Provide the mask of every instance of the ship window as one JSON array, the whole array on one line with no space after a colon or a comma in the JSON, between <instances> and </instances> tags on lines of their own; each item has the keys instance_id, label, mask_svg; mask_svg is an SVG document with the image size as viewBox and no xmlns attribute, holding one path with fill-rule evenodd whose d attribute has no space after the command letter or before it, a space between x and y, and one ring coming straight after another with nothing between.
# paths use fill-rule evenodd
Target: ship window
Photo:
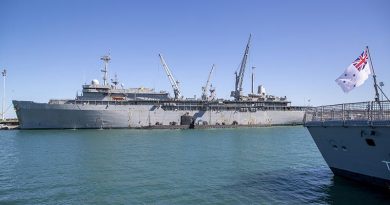
<instances>
[{"instance_id":1,"label":"ship window","mask_svg":"<svg viewBox=\"0 0 390 205\"><path fill-rule=\"evenodd\" d=\"M376 142L372 139L368 139L367 137L366 142L369 146L376 146L375 143Z\"/></svg>"}]
</instances>

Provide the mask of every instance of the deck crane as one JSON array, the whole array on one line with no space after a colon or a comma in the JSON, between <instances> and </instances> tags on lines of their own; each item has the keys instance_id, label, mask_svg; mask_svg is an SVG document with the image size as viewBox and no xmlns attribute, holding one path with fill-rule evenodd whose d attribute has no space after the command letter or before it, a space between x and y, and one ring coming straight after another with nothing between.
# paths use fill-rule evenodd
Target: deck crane
<instances>
[{"instance_id":1,"label":"deck crane","mask_svg":"<svg viewBox=\"0 0 390 205\"><path fill-rule=\"evenodd\" d=\"M168 77L170 82L173 89L174 95L176 100L177 99L182 98L180 89L178 85L179 83L179 81L176 81L173 76L171 72L162 55L160 53L159 56L164 69Z\"/></svg>"},{"instance_id":2,"label":"deck crane","mask_svg":"<svg viewBox=\"0 0 390 205\"><path fill-rule=\"evenodd\" d=\"M246 47L242 61L241 61L239 73L235 72L235 90L231 92L231 97L234 97L236 101L240 100L243 94L242 84L245 71L246 64L249 53L249 49L250 45L251 36L250 34Z\"/></svg>"},{"instance_id":3,"label":"deck crane","mask_svg":"<svg viewBox=\"0 0 390 205\"><path fill-rule=\"evenodd\" d=\"M210 81L211 75L214 69L215 65L216 64L213 64L208 76L207 82L206 82L205 86L202 87L202 97L201 95L202 100L208 100L207 93L207 92L209 88Z\"/></svg>"}]
</instances>

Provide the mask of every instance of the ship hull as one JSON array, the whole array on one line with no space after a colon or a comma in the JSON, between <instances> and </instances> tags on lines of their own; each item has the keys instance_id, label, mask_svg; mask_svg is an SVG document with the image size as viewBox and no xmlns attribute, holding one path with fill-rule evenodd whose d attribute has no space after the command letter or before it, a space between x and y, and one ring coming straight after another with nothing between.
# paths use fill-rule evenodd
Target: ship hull
<instances>
[{"instance_id":1,"label":"ship hull","mask_svg":"<svg viewBox=\"0 0 390 205\"><path fill-rule=\"evenodd\" d=\"M390 189L390 127L386 126L370 126L366 125L358 126L341 126L312 124L308 123L306 125L318 148L326 162L334 174L340 176L345 177L362 182L380 186Z\"/></svg>"},{"instance_id":2,"label":"ship hull","mask_svg":"<svg viewBox=\"0 0 390 205\"><path fill-rule=\"evenodd\" d=\"M29 101L13 101L19 122L20 129L81 129L88 128L92 129L101 128L161 128L165 127L180 128L186 128L186 125L182 126L181 117L186 115L193 116L192 127L204 127L260 126L285 125L289 125L302 124L303 121L304 111L286 110L271 110L267 111L259 110L252 112L227 111L209 110L204 111L191 109L187 110L165 110L158 106L152 105L116 105L103 103L98 105L84 104L59 104L37 103Z\"/></svg>"}]
</instances>

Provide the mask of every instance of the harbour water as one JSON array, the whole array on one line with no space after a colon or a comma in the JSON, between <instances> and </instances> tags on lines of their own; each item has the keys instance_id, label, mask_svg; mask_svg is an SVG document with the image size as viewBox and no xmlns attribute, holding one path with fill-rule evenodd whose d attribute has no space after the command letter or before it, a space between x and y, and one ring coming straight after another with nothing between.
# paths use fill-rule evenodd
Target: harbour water
<instances>
[{"instance_id":1,"label":"harbour water","mask_svg":"<svg viewBox=\"0 0 390 205\"><path fill-rule=\"evenodd\" d=\"M290 127L188 130L28 130L0 131L0 204L390 204L390 193L333 176L305 127Z\"/></svg>"}]
</instances>

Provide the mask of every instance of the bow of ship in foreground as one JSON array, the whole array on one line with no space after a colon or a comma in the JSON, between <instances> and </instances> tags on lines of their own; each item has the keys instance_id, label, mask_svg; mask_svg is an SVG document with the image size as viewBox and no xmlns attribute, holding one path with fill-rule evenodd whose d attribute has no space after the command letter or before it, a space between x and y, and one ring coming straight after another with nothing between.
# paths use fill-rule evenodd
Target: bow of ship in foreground
<instances>
[{"instance_id":1,"label":"bow of ship in foreground","mask_svg":"<svg viewBox=\"0 0 390 205\"><path fill-rule=\"evenodd\" d=\"M375 101L341 104L315 107L306 111L305 115L304 124L309 131L324 159L334 174L370 184L376 185L390 189L390 102L377 83L368 48L354 61L336 81L340 85L344 92L348 92L364 83L364 82L372 72L374 84L375 96ZM379 92L380 91L387 101L379 101Z\"/></svg>"}]
</instances>

